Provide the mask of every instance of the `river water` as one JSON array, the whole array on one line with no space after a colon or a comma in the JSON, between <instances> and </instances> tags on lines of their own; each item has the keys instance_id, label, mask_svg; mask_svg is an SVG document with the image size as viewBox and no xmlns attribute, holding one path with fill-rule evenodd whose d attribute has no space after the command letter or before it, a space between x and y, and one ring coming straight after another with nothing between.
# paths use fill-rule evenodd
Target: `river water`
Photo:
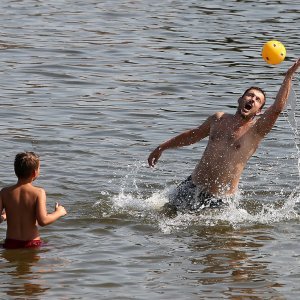
<instances>
[{"instance_id":1,"label":"river water","mask_svg":"<svg viewBox=\"0 0 300 300\"><path fill-rule=\"evenodd\" d=\"M0 299L284 299L297 299L300 295L300 252L299 163L298 104L300 92L299 75L295 77L288 107L247 165L241 180L239 194L228 209L192 214L179 214L175 217L164 217L159 211L171 189L190 174L204 149L206 140L188 147L166 151L155 169L147 168L147 156L158 144L183 131L198 125L217 110L234 113L238 98L248 86L258 85L267 91L267 106L273 101L287 69L299 55L299 27L300 1L250 0L223 1L169 0L162 1L130 0L101 1L91 0L9 0L0 2L0 75L1 97L0 121L1 147L0 187L15 183L13 161L16 153L26 150L37 152L41 158L41 175L36 184L46 189L49 213L57 200L67 208L68 215L50 226L41 228L41 235L48 245L37 251L0 250ZM284 62L276 66L267 65L260 56L262 44L276 38L286 46L287 56ZM5 239L6 224L0 224L0 238Z\"/></svg>"}]
</instances>

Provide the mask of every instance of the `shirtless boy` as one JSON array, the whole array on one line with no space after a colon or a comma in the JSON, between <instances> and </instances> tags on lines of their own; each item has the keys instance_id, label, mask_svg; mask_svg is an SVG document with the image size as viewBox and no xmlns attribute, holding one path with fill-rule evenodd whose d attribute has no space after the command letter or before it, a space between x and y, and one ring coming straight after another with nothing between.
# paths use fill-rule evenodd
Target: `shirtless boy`
<instances>
[{"instance_id":1,"label":"shirtless boy","mask_svg":"<svg viewBox=\"0 0 300 300\"><path fill-rule=\"evenodd\" d=\"M39 176L40 170L40 161L38 156L32 152L24 152L16 155L14 165L15 173L18 179L16 184L2 189L0 193L0 215L5 209L5 213L3 213L0 221L7 219L7 229L5 242L3 247L8 249L23 248L32 248L41 246L42 242L39 233L37 225L44 226L51 224L67 213L64 207L56 203L54 212L49 214L47 213L46 202L46 194L44 189L33 186L32 182Z\"/></svg>"},{"instance_id":2,"label":"shirtless boy","mask_svg":"<svg viewBox=\"0 0 300 300\"><path fill-rule=\"evenodd\" d=\"M202 157L196 166L191 176L177 187L175 194L171 196L170 203L177 208L192 210L218 206L223 203L222 199L235 194L238 188L239 180L247 162L254 153L262 139L270 132L278 117L285 107L290 92L292 79L294 74L300 66L300 59L298 59L288 70L273 104L260 116L261 110L265 103L265 94L260 88L254 87L247 89L243 95L238 100L238 106L235 114L229 114L222 112L218 112L207 118L205 122L198 127L187 131L161 144L149 155L148 162L151 167L155 166L163 151L168 149L190 145L208 137L208 143Z\"/></svg>"}]
</instances>

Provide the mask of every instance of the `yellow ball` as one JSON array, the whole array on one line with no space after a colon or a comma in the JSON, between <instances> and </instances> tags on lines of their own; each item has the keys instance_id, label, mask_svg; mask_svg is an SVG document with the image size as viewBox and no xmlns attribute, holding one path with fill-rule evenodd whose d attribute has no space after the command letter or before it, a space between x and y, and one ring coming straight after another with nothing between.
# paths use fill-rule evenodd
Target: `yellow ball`
<instances>
[{"instance_id":1,"label":"yellow ball","mask_svg":"<svg viewBox=\"0 0 300 300\"><path fill-rule=\"evenodd\" d=\"M286 54L286 50L284 46L281 42L274 40L272 40L265 43L262 50L262 56L265 61L269 64L278 64L282 62L285 58Z\"/></svg>"}]
</instances>

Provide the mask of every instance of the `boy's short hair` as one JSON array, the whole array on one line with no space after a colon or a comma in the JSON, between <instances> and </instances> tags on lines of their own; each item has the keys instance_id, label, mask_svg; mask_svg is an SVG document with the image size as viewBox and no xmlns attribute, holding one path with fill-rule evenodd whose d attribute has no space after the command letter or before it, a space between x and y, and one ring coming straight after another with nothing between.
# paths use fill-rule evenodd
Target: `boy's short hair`
<instances>
[{"instance_id":1,"label":"boy's short hair","mask_svg":"<svg viewBox=\"0 0 300 300\"><path fill-rule=\"evenodd\" d=\"M40 160L39 161L39 156L33 152L21 152L23 153L18 153L15 158L14 164L14 168L16 176L19 178L29 178L32 174L33 172L39 168Z\"/></svg>"}]
</instances>

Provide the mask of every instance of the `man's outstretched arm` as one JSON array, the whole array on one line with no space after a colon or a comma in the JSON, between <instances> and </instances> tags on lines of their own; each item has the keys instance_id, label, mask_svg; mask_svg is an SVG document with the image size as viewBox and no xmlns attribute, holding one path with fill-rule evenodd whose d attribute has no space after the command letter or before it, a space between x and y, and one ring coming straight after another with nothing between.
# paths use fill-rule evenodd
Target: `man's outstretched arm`
<instances>
[{"instance_id":1,"label":"man's outstretched arm","mask_svg":"<svg viewBox=\"0 0 300 300\"><path fill-rule=\"evenodd\" d=\"M300 59L298 59L287 71L283 81L275 99L274 103L267 109L260 119L256 122L257 132L263 136L267 134L271 130L280 114L284 109L286 105L289 95L291 87L293 77L300 65Z\"/></svg>"},{"instance_id":2,"label":"man's outstretched arm","mask_svg":"<svg viewBox=\"0 0 300 300\"><path fill-rule=\"evenodd\" d=\"M204 123L198 127L184 132L168 140L160 145L155 149L152 151L148 158L148 162L149 166L153 167L156 164L162 153L164 151L168 149L186 146L193 144L208 136L209 135L210 127L210 123L212 119L213 116L210 116Z\"/></svg>"}]
</instances>

